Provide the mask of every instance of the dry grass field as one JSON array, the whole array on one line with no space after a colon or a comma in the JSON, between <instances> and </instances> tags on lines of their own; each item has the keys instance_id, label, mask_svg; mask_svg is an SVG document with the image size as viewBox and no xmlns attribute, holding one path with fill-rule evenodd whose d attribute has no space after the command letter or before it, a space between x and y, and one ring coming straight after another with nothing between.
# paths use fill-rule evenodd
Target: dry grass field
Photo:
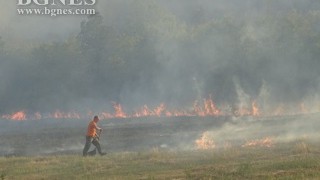
<instances>
[{"instance_id":1,"label":"dry grass field","mask_svg":"<svg viewBox=\"0 0 320 180\"><path fill-rule=\"evenodd\" d=\"M0 158L0 169L1 179L23 179L27 180L44 179L320 179L320 147L306 142L298 141L270 148L262 147L243 147L214 150L178 151L163 151L156 148L146 152L131 152L111 153L105 156L83 157L76 155L42 156L36 157L4 157Z\"/></svg>"}]
</instances>

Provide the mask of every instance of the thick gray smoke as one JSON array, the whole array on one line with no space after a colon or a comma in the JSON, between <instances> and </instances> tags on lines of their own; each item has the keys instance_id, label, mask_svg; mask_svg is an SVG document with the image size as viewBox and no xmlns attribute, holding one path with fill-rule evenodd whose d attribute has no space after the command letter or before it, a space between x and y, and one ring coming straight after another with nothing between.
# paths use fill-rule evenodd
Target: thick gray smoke
<instances>
[{"instance_id":1,"label":"thick gray smoke","mask_svg":"<svg viewBox=\"0 0 320 180\"><path fill-rule=\"evenodd\" d=\"M237 106L244 101L258 100L262 104L296 103L318 99L320 87L320 3L316 0L287 0L283 1L271 0L247 0L243 1L233 0L196 1L190 0L179 1L159 0L115 0L99 1L96 7L99 12L96 16L64 17L30 17L17 15L14 2L10 4L1 0L0 33L0 113L9 113L19 110L51 112L57 109L64 110L99 110L111 108L112 101L121 103L129 109L147 104L153 106L163 102L174 107L191 106L194 100L212 96L218 105L226 104Z\"/></svg>"}]
</instances>

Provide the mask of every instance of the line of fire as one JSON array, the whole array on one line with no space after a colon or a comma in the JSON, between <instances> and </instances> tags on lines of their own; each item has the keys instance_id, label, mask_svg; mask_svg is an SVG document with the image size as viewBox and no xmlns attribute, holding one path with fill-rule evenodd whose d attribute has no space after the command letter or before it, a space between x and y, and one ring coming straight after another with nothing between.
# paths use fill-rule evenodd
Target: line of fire
<instances>
[{"instance_id":1,"label":"line of fire","mask_svg":"<svg viewBox=\"0 0 320 180\"><path fill-rule=\"evenodd\" d=\"M283 104L270 108L265 109L260 106L257 101L253 101L244 105L238 106L236 109L229 105L217 106L210 95L209 98L205 98L201 101L194 101L191 108L185 108L173 109L167 108L166 104L162 103L155 107L151 109L149 106L145 105L130 113L124 109L122 105L118 103L113 102L113 112L102 112L98 113L101 119L124 118L154 117L190 117L194 116L196 117L237 116L249 116L258 117L277 116L296 115L303 114L316 113L320 112L320 105L316 106L309 106L302 102L295 105L287 106ZM29 113L25 110L22 110L14 113L1 115L2 119L21 121L26 120L56 119L82 119L89 118L94 114L90 111L85 113L81 112L71 111L73 112L66 112L61 110L57 110L51 113L42 113L38 112L34 113Z\"/></svg>"}]
</instances>

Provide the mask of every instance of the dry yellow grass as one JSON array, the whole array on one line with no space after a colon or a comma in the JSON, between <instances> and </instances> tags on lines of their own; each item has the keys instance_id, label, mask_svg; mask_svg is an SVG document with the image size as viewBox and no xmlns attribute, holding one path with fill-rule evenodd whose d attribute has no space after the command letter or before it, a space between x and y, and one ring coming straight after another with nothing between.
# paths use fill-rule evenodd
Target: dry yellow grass
<instances>
[{"instance_id":1,"label":"dry yellow grass","mask_svg":"<svg viewBox=\"0 0 320 180\"><path fill-rule=\"evenodd\" d=\"M155 148L147 152L128 152L108 154L107 156L86 157L76 156L57 156L35 157L4 157L0 158L0 179L23 179L27 180L46 179L146 179L320 179L320 162L319 151L320 147L315 146L309 147L309 143L299 141L294 143L279 145L271 148L263 147L247 147L231 148L216 150L192 151L165 151Z\"/></svg>"}]
</instances>

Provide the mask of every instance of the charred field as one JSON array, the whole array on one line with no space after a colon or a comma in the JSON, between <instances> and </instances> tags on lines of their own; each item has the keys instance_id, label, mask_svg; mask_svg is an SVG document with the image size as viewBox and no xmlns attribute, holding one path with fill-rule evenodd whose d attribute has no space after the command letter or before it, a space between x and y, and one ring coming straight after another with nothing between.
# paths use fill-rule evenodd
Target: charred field
<instances>
[{"instance_id":1,"label":"charred field","mask_svg":"<svg viewBox=\"0 0 320 180\"><path fill-rule=\"evenodd\" d=\"M99 121L99 125L103 130L100 140L101 144L108 152L135 151L139 151L148 150L155 147L168 148L182 148L183 142L190 142L192 147L195 144L191 143L204 131L210 128L214 128L221 127L230 120L228 117L219 117L213 118L205 117L201 118L195 117L174 117L170 118L147 117L143 118L131 118L121 119L117 118ZM1 151L1 156L17 156L61 154L81 154L84 143L86 130L89 120L79 119L47 119L43 120L10 121L3 120L0 132L2 137L1 140L3 145Z\"/></svg>"},{"instance_id":2,"label":"charred field","mask_svg":"<svg viewBox=\"0 0 320 180\"><path fill-rule=\"evenodd\" d=\"M109 153L102 157L98 156L82 158L81 153L84 142L84 134L88 120L80 119L56 119L17 121L1 120L1 126L6 128L1 129L1 143L0 174L2 179L68 179L72 178L81 179L262 179L316 179L320 176L319 171L320 167L319 158L320 151L318 130L320 125L319 120L319 114L272 117L231 117L227 116L211 117L137 118L100 120L99 124L104 129L101 139L102 148Z\"/></svg>"},{"instance_id":3,"label":"charred field","mask_svg":"<svg viewBox=\"0 0 320 180\"><path fill-rule=\"evenodd\" d=\"M318 137L319 121L319 114L307 114L291 116L271 117L232 117L228 116L214 117L182 117L160 118L152 117L102 120L98 123L104 129L101 139L102 148L109 153L102 157L98 156L82 158L81 154L84 143L84 136L88 120L80 119L55 119L16 121L3 120L1 128L1 143L0 172L2 179L68 179L72 178L81 179L249 179L299 179L304 178L315 179L320 176L319 171L320 166L319 159L320 149Z\"/></svg>"},{"instance_id":4,"label":"charred field","mask_svg":"<svg viewBox=\"0 0 320 180\"><path fill-rule=\"evenodd\" d=\"M261 117L246 116L236 117L228 116L206 117L155 117L133 118L100 120L99 124L103 129L100 141L103 149L109 153L120 152L136 152L147 151L154 148L183 151L187 150L220 149L226 146L238 147L249 146L263 146L268 147L303 139L314 142L318 142L319 136L318 129L320 128L319 113L313 114L296 115ZM82 150L84 143L88 119L44 119L42 120L35 120L17 121L1 120L2 125L0 128L1 139L0 156L21 156L64 155L68 154L77 155L81 155ZM262 141L266 141L264 145Z\"/></svg>"}]
</instances>

